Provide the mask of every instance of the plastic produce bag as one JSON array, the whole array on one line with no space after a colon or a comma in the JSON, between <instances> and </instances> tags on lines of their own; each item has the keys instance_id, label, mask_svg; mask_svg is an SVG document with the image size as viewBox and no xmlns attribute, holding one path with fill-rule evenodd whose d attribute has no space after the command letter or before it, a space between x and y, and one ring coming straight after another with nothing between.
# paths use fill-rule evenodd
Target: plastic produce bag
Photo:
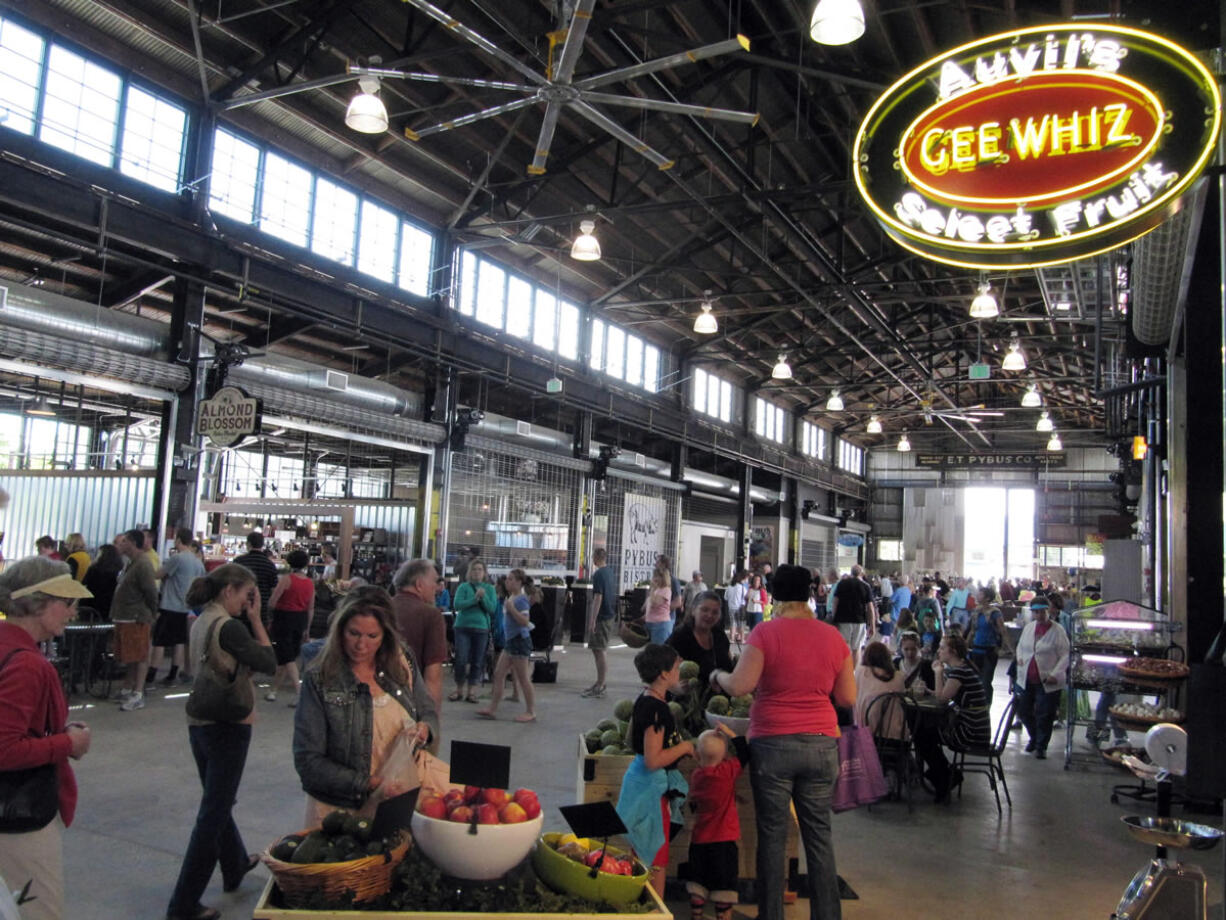
<instances>
[{"instance_id":1,"label":"plastic produce bag","mask_svg":"<svg viewBox=\"0 0 1226 920\"><path fill-rule=\"evenodd\" d=\"M380 783L372 792L358 813L364 817L373 818L380 804L385 801L419 789L422 784L418 768L418 753L421 747L416 735L412 733L402 732L396 739L388 756L379 771L374 775L380 779Z\"/></svg>"}]
</instances>

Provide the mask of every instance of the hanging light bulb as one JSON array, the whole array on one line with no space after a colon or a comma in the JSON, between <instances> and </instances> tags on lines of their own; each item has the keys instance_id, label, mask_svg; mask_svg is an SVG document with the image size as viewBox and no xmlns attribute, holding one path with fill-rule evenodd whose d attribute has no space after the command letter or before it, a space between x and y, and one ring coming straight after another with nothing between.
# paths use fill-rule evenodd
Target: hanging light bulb
<instances>
[{"instance_id":1,"label":"hanging light bulb","mask_svg":"<svg viewBox=\"0 0 1226 920\"><path fill-rule=\"evenodd\" d=\"M844 404L838 389L834 389L826 403L825 409L830 412L838 412L844 410Z\"/></svg>"},{"instance_id":2,"label":"hanging light bulb","mask_svg":"<svg viewBox=\"0 0 1226 920\"><path fill-rule=\"evenodd\" d=\"M779 354L777 362L773 368L771 375L773 379L782 380L792 379L792 370L787 362L785 354Z\"/></svg>"},{"instance_id":3,"label":"hanging light bulb","mask_svg":"<svg viewBox=\"0 0 1226 920\"><path fill-rule=\"evenodd\" d=\"M344 121L346 126L361 133L376 134L384 132L388 129L388 116L386 108L377 94L380 88L379 78L372 76L364 76L359 79L360 92L349 102Z\"/></svg>"},{"instance_id":4,"label":"hanging light bulb","mask_svg":"<svg viewBox=\"0 0 1226 920\"><path fill-rule=\"evenodd\" d=\"M996 297L992 294L990 284L985 280L978 285L978 292L972 301L970 308L970 317L976 319L991 319L999 315L999 309Z\"/></svg>"},{"instance_id":5,"label":"hanging light bulb","mask_svg":"<svg viewBox=\"0 0 1226 920\"><path fill-rule=\"evenodd\" d=\"M1036 408L1042 406L1042 400L1037 388L1037 384L1032 382L1028 386L1026 391L1021 400L1021 406L1027 408Z\"/></svg>"},{"instance_id":6,"label":"hanging light bulb","mask_svg":"<svg viewBox=\"0 0 1226 920\"><path fill-rule=\"evenodd\" d=\"M911 444L905 431L901 435L896 448L898 452L909 452L911 449Z\"/></svg>"},{"instance_id":7,"label":"hanging light bulb","mask_svg":"<svg viewBox=\"0 0 1226 920\"><path fill-rule=\"evenodd\" d=\"M865 430L870 434L881 434L883 430L882 425L877 415L871 415Z\"/></svg>"},{"instance_id":8,"label":"hanging light bulb","mask_svg":"<svg viewBox=\"0 0 1226 920\"><path fill-rule=\"evenodd\" d=\"M589 219L580 221L580 234L573 242L571 252L571 258L581 261L598 261L601 257L601 248L599 242L594 236L595 221Z\"/></svg>"},{"instance_id":9,"label":"hanging light bulb","mask_svg":"<svg viewBox=\"0 0 1226 920\"><path fill-rule=\"evenodd\" d=\"M1049 413L1046 410L1041 413L1036 425L1036 430L1040 432L1050 432L1054 430L1054 425Z\"/></svg>"},{"instance_id":10,"label":"hanging light bulb","mask_svg":"<svg viewBox=\"0 0 1226 920\"><path fill-rule=\"evenodd\" d=\"M695 333L704 334L715 334L718 330L718 323L711 311L713 306L710 296L711 291L705 291L704 295L706 298L701 305L701 312L696 316L693 328Z\"/></svg>"},{"instance_id":11,"label":"hanging light bulb","mask_svg":"<svg viewBox=\"0 0 1226 920\"><path fill-rule=\"evenodd\" d=\"M1021 350L1020 344L1016 339L1009 345L1009 350L1002 362L1002 369L1006 371L1020 371L1026 368L1026 360L1024 355Z\"/></svg>"},{"instance_id":12,"label":"hanging light bulb","mask_svg":"<svg viewBox=\"0 0 1226 920\"><path fill-rule=\"evenodd\" d=\"M816 42L828 45L839 45L851 43L862 36L865 30L864 14L859 0L819 0L812 14L810 26L810 37Z\"/></svg>"},{"instance_id":13,"label":"hanging light bulb","mask_svg":"<svg viewBox=\"0 0 1226 920\"><path fill-rule=\"evenodd\" d=\"M1049 451L1059 451L1063 449L1062 443L1058 433L1053 432L1045 448Z\"/></svg>"}]
</instances>

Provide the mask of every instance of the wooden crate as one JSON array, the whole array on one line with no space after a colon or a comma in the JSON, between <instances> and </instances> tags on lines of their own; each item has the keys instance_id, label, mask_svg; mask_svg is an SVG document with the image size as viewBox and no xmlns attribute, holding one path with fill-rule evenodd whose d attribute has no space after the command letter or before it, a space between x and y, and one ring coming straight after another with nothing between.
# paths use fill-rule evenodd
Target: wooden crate
<instances>
[{"instance_id":1,"label":"wooden crate","mask_svg":"<svg viewBox=\"0 0 1226 920\"><path fill-rule=\"evenodd\" d=\"M592 755L587 753L584 735L580 732L578 740L578 765L576 795L577 801L584 803L606 800L616 804L624 774L634 757L626 755ZM756 879L757 842L755 812L748 770L744 770L738 778L735 793L741 828L741 836L738 842L739 861L738 874L742 882ZM691 835L691 822L687 821L685 827L670 843L668 876L677 879L680 865L687 862ZM787 878L795 877L799 846L799 830L794 811L789 822L785 851ZM688 783L696 763L693 758L685 758L680 771Z\"/></svg>"},{"instance_id":2,"label":"wooden crate","mask_svg":"<svg viewBox=\"0 0 1226 920\"><path fill-rule=\"evenodd\" d=\"M673 920L673 916L665 904L648 884L644 889L654 905L654 910L645 914L609 913L577 914L485 913L437 912L393 912L344 910L326 911L285 909L269 906L275 883L270 877L253 912L252 920L403 920L410 917L419 920L458 920L462 918L488 918L494 920L546 920L553 918L569 920L638 920L643 917L649 917L653 920Z\"/></svg>"}]
</instances>

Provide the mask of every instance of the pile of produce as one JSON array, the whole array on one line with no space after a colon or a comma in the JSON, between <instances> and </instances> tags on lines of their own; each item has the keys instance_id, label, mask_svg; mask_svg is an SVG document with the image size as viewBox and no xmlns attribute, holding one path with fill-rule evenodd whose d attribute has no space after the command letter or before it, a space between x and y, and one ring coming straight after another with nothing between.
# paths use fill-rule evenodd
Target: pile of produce
<instances>
[{"instance_id":1,"label":"pile of produce","mask_svg":"<svg viewBox=\"0 0 1226 920\"><path fill-rule=\"evenodd\" d=\"M469 785L462 789L452 789L442 796L429 792L423 792L418 798L416 810L427 817L463 823L475 822L481 824L517 824L534 819L542 812L538 797L533 790L521 788L512 793L503 789L485 788Z\"/></svg>"},{"instance_id":2,"label":"pile of produce","mask_svg":"<svg viewBox=\"0 0 1226 920\"><path fill-rule=\"evenodd\" d=\"M578 838L574 833L566 833L553 842L546 841L539 844L553 847L558 853L573 861L589 867L597 867L599 872L614 875L632 876L646 873L646 869L627 854L612 847L604 848L598 842L585 838Z\"/></svg>"},{"instance_id":3,"label":"pile of produce","mask_svg":"<svg viewBox=\"0 0 1226 920\"><path fill-rule=\"evenodd\" d=\"M1179 723L1183 721L1185 715L1180 711L1170 707L1164 707L1146 703L1125 703L1110 707L1110 713L1122 721L1161 722Z\"/></svg>"},{"instance_id":4,"label":"pile of produce","mask_svg":"<svg viewBox=\"0 0 1226 920\"><path fill-rule=\"evenodd\" d=\"M748 694L731 698L721 694L715 694L710 697L706 705L706 710L716 715L738 718L748 718L753 699L752 694Z\"/></svg>"},{"instance_id":5,"label":"pile of produce","mask_svg":"<svg viewBox=\"0 0 1226 920\"><path fill-rule=\"evenodd\" d=\"M283 838L269 850L269 855L276 859L296 864L345 862L365 857L389 853L397 844L399 840L371 839L371 821L342 811L335 811L324 817L321 828L305 834L292 834Z\"/></svg>"}]
</instances>

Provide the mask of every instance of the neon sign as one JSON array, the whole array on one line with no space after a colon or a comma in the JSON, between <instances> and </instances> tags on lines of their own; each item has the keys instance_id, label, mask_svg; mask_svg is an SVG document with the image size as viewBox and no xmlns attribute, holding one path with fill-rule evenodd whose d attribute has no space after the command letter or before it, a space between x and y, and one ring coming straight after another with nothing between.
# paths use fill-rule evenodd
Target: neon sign
<instances>
[{"instance_id":1,"label":"neon sign","mask_svg":"<svg viewBox=\"0 0 1226 920\"><path fill-rule=\"evenodd\" d=\"M1221 124L1221 96L1212 73L1189 52L1160 37L1125 27L1067 25L1021 30L977 40L923 64L895 83L873 106L860 127L854 145L855 179L862 196L890 237L908 249L935 260L968 267L1030 267L1064 262L1112 249L1151 230L1178 207L1180 198L1210 159Z\"/></svg>"}]
</instances>

